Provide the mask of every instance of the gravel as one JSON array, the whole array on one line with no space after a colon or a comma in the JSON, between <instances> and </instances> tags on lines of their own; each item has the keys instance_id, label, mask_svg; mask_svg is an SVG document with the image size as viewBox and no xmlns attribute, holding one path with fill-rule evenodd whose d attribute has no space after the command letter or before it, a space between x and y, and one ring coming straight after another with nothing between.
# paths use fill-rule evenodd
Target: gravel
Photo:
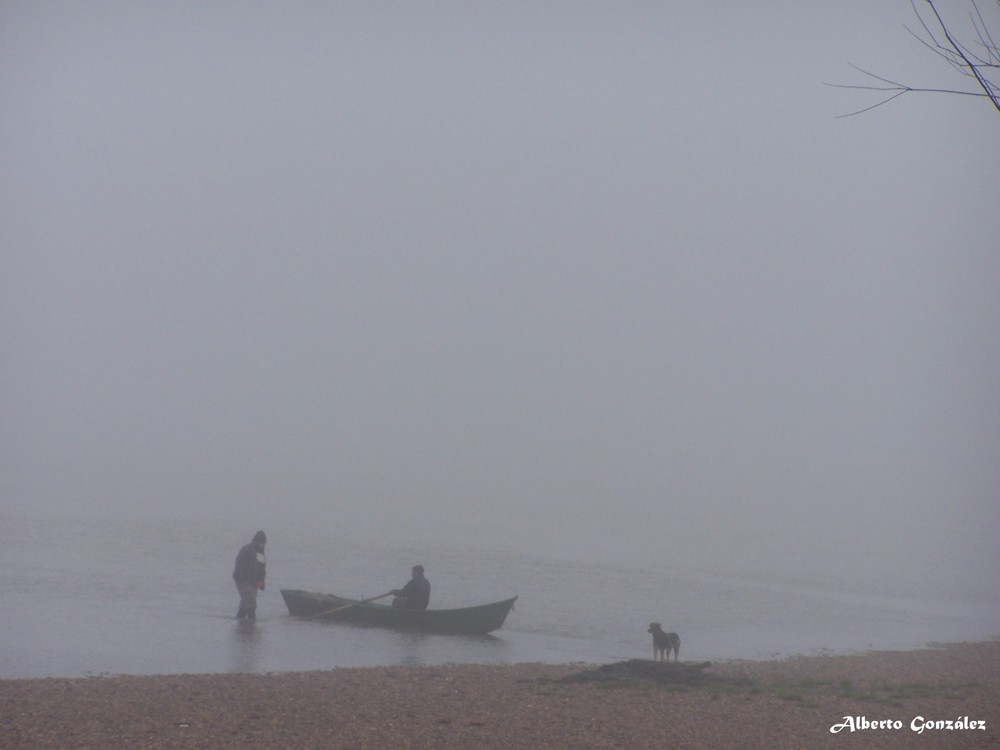
<instances>
[{"instance_id":1,"label":"gravel","mask_svg":"<svg viewBox=\"0 0 1000 750\"><path fill-rule=\"evenodd\" d=\"M349 668L303 673L122 676L70 679L0 680L0 748L209 748L213 749L398 748L573 748L769 748L1000 748L1000 641L948 645L908 652L871 652L857 655L805 657L763 662L738 661L714 664L704 670L714 678L698 685L653 683L640 679L601 680L573 679L596 665L453 665L437 667ZM912 729L926 721L953 721L952 728ZM955 728L955 719L962 725L983 721L987 729ZM899 722L863 729L865 722Z\"/></svg>"}]
</instances>

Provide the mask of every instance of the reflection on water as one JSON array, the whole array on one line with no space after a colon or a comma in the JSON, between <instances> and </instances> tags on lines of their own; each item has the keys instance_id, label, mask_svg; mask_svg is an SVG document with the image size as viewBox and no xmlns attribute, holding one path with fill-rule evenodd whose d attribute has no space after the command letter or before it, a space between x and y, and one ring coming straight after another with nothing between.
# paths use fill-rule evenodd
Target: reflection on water
<instances>
[{"instance_id":1,"label":"reflection on water","mask_svg":"<svg viewBox=\"0 0 1000 750\"><path fill-rule=\"evenodd\" d=\"M230 644L230 658L229 671L236 673L254 673L258 671L260 651L263 643L262 631L253 620L239 620L235 626Z\"/></svg>"},{"instance_id":2,"label":"reflection on water","mask_svg":"<svg viewBox=\"0 0 1000 750\"><path fill-rule=\"evenodd\" d=\"M461 652L466 650L478 654L480 659L485 662L503 663L510 650L510 644L502 638L490 634L484 635L443 635L416 631L392 630L388 631L394 639L396 647L396 657L392 662L405 666L423 666L440 662L439 650L443 648Z\"/></svg>"},{"instance_id":3,"label":"reflection on water","mask_svg":"<svg viewBox=\"0 0 1000 750\"><path fill-rule=\"evenodd\" d=\"M426 640L426 634L420 633L403 633L398 641L399 647L399 652L398 662L404 666L412 667L425 665L425 661L423 657L424 647Z\"/></svg>"}]
</instances>

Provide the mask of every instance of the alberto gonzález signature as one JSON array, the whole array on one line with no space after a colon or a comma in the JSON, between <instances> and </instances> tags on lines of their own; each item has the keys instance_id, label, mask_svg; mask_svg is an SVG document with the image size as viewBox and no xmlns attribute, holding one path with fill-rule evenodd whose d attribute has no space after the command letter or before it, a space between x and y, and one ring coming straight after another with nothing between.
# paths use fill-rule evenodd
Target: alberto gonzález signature
<instances>
[{"instance_id":1,"label":"alberto gonz\u00e1lez signature","mask_svg":"<svg viewBox=\"0 0 1000 750\"><path fill-rule=\"evenodd\" d=\"M974 720L967 716L958 717L954 719L927 719L922 716L917 716L909 723L909 729L921 735L925 730L946 731L986 730L986 722L982 720ZM830 733L838 733L844 730L851 732L877 730L901 730L905 724L901 720L887 719L870 720L863 716L844 716L842 722L830 726Z\"/></svg>"}]
</instances>

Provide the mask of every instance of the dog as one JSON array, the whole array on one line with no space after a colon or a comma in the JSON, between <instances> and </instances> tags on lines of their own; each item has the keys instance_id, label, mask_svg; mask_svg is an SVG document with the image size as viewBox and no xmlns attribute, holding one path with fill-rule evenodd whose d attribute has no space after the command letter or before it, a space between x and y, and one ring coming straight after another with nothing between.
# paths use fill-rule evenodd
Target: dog
<instances>
[{"instance_id":1,"label":"dog","mask_svg":"<svg viewBox=\"0 0 1000 750\"><path fill-rule=\"evenodd\" d=\"M670 661L670 652L673 651L674 655L674 662L678 661L679 657L680 638L677 633L671 632L668 633L663 631L660 623L655 622L650 624L647 632L652 634L653 638L653 643L654 661L658 659L663 662L665 654L667 663Z\"/></svg>"}]
</instances>

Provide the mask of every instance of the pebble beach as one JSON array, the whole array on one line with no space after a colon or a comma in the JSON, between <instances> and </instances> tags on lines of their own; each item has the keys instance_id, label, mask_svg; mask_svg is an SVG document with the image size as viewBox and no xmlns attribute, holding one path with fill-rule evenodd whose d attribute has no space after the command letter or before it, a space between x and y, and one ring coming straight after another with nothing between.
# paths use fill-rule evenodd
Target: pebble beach
<instances>
[{"instance_id":1,"label":"pebble beach","mask_svg":"<svg viewBox=\"0 0 1000 750\"><path fill-rule=\"evenodd\" d=\"M430 667L341 668L325 671L263 674L209 674L0 680L0 748L76 748L298 748L460 748L464 749L555 748L961 748L1000 747L1000 641L938 645L921 650L801 657L772 661L735 661L699 666L707 680L698 684L651 683L640 679L588 680L596 665L573 664L457 665Z\"/></svg>"}]
</instances>

